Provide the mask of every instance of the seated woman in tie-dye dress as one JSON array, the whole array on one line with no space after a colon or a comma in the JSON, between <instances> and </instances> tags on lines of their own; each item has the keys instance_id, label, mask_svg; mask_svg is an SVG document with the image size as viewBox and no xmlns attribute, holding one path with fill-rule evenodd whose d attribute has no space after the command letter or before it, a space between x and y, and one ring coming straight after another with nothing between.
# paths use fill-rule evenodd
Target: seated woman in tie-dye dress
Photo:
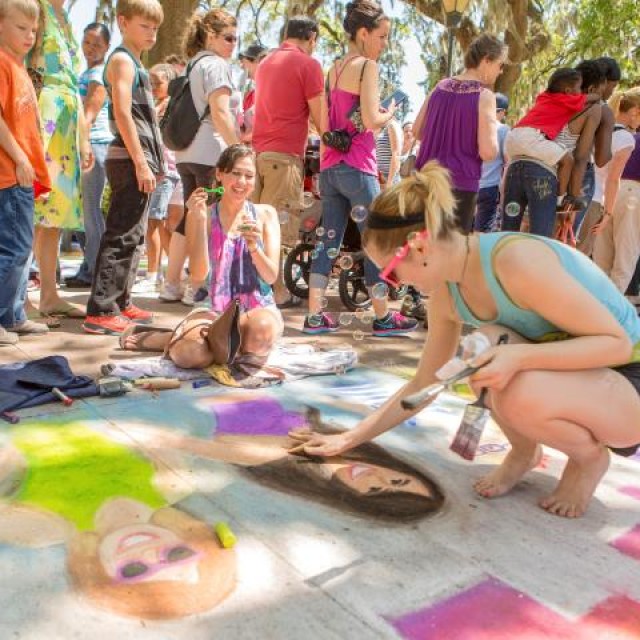
<instances>
[{"instance_id":1,"label":"seated woman in tie-dye dress","mask_svg":"<svg viewBox=\"0 0 640 640\"><path fill-rule=\"evenodd\" d=\"M138 326L131 328L121 336L120 345L125 350L165 351L177 366L188 368L203 368L213 363L209 344L206 338L206 329L234 300L238 301L241 313L239 323L241 338L240 352L266 357L283 331L283 321L274 301L271 286L277 277L280 255L280 228L277 213L270 205L255 205L248 200L254 190L255 176L255 154L248 146L237 144L229 147L223 152L217 165L216 178L223 191L222 196L211 208L209 243L211 270L211 309L194 309L175 331L151 329ZM207 193L201 188L194 191L188 203L190 224L186 234L201 233L198 221L208 216Z\"/></svg>"}]
</instances>

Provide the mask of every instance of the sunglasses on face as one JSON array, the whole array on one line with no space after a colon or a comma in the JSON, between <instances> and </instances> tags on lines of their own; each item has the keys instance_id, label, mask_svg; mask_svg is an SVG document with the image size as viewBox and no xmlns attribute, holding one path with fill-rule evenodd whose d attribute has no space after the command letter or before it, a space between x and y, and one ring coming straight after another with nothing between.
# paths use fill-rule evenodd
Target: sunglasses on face
<instances>
[{"instance_id":1,"label":"sunglasses on face","mask_svg":"<svg viewBox=\"0 0 640 640\"><path fill-rule=\"evenodd\" d=\"M393 288L399 288L402 284L399 278L395 272L396 267L408 256L411 247L408 239L403 246L398 250L392 259L383 270L379 274L380 279ZM423 231L417 234L417 237L426 238L428 234L428 231Z\"/></svg>"},{"instance_id":2,"label":"sunglasses on face","mask_svg":"<svg viewBox=\"0 0 640 640\"><path fill-rule=\"evenodd\" d=\"M116 576L119 581L131 583L138 581L151 576L167 566L177 566L200 556L200 554L189 547L180 545L167 547L160 552L160 560L156 563L152 563L140 560L128 560L117 569Z\"/></svg>"}]
</instances>

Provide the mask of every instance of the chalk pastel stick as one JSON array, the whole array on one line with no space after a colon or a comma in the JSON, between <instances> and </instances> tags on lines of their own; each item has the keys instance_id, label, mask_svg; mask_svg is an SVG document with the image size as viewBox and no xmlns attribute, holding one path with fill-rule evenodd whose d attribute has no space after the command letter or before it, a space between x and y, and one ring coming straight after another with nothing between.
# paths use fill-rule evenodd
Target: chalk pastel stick
<instances>
[{"instance_id":1,"label":"chalk pastel stick","mask_svg":"<svg viewBox=\"0 0 640 640\"><path fill-rule=\"evenodd\" d=\"M220 542L224 548L229 548L233 547L237 543L237 539L227 523L223 522L220 522L215 525L215 531L218 538Z\"/></svg>"}]
</instances>

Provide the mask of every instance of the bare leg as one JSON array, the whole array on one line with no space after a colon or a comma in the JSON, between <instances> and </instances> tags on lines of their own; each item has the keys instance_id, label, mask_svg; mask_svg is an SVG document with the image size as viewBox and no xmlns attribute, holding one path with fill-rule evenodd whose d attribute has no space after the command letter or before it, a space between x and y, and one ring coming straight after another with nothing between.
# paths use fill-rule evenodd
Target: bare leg
<instances>
[{"instance_id":1,"label":"bare leg","mask_svg":"<svg viewBox=\"0 0 640 640\"><path fill-rule=\"evenodd\" d=\"M640 398L632 385L619 374L608 369L564 372L529 371L518 374L504 391L493 395L492 402L497 422L520 435L517 453L521 459L520 470L524 468L523 455L527 450L531 453L531 443L543 444L567 454L569 459L562 478L555 491L548 497L540 501L540 505L551 513L566 517L579 517L585 512L589 501L608 466L609 456L605 446L626 447L640 442ZM503 462L504 471L492 474L492 479L481 481L480 489L491 494L517 482L517 469L512 455Z\"/></svg>"},{"instance_id":2,"label":"bare leg","mask_svg":"<svg viewBox=\"0 0 640 640\"><path fill-rule=\"evenodd\" d=\"M568 193L567 192L574 164L574 159L572 153L566 153L559 162L557 171L558 183L558 195L563 196Z\"/></svg>"},{"instance_id":3,"label":"bare leg","mask_svg":"<svg viewBox=\"0 0 640 640\"><path fill-rule=\"evenodd\" d=\"M163 225L163 221L159 220L151 219L148 222L148 230L146 235L147 257L148 262L147 271L147 278L151 277L151 274L157 274L159 266L162 250L160 234L160 230Z\"/></svg>"},{"instance_id":4,"label":"bare leg","mask_svg":"<svg viewBox=\"0 0 640 640\"><path fill-rule=\"evenodd\" d=\"M35 226L34 249L39 268L41 285L39 309L41 313L46 313L63 310L75 309L80 311L79 307L71 305L60 298L58 292L56 278L60 229L39 226Z\"/></svg>"},{"instance_id":5,"label":"bare leg","mask_svg":"<svg viewBox=\"0 0 640 640\"><path fill-rule=\"evenodd\" d=\"M186 247L189 260L189 269L191 282L194 289L205 282L209 271L209 256L207 242L208 237L207 228L207 218L206 211L203 216L198 212L190 211L186 221Z\"/></svg>"},{"instance_id":6,"label":"bare leg","mask_svg":"<svg viewBox=\"0 0 640 640\"><path fill-rule=\"evenodd\" d=\"M180 283L186 257L186 237L179 233L173 233L171 237L170 246L168 254L169 259L166 277L166 283L178 286Z\"/></svg>"}]
</instances>

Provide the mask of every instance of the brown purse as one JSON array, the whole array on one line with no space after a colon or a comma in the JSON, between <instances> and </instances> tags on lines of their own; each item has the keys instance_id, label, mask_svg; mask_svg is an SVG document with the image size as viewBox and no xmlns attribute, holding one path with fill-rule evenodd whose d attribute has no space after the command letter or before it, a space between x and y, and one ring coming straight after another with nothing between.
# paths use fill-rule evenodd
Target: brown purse
<instances>
[{"instance_id":1,"label":"brown purse","mask_svg":"<svg viewBox=\"0 0 640 640\"><path fill-rule=\"evenodd\" d=\"M231 364L235 359L240 347L241 339L239 326L240 308L239 300L233 300L221 314L207 327L201 329L201 335L207 339L212 358L212 364L222 365Z\"/></svg>"}]
</instances>

